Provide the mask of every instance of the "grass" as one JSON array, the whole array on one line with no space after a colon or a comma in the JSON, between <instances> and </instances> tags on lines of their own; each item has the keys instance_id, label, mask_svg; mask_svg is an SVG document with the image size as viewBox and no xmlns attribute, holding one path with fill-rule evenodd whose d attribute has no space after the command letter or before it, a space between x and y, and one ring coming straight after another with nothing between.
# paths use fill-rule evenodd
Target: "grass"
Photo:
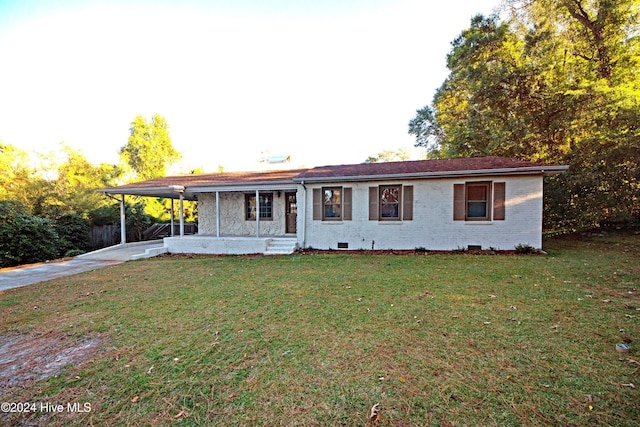
<instances>
[{"instance_id":1,"label":"grass","mask_svg":"<svg viewBox=\"0 0 640 427\"><path fill-rule=\"evenodd\" d=\"M640 336L640 235L609 235L575 240L555 238L545 243L550 256L316 254L279 257L165 257L134 262L0 293L0 336L30 335L54 331L74 342L90 337L101 339L102 348L83 364L68 366L56 376L0 391L3 401L91 402L91 413L0 414L0 422L36 425L152 425L329 426L369 426L369 408L379 403L378 426L636 425L640 417L640 388L638 347ZM615 343L631 340L629 354L616 353Z\"/></svg>"}]
</instances>

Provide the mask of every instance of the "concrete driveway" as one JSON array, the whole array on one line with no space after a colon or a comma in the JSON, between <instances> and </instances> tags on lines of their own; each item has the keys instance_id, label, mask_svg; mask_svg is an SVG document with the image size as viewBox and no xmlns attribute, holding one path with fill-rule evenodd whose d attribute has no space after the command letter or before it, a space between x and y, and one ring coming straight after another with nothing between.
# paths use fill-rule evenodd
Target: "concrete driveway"
<instances>
[{"instance_id":1,"label":"concrete driveway","mask_svg":"<svg viewBox=\"0 0 640 427\"><path fill-rule=\"evenodd\" d=\"M153 241L149 242L138 242L122 245L118 245L81 255L70 260L48 262L19 267L0 270L0 291L50 280L60 277L67 276L125 262L131 260L151 257L165 252L162 241Z\"/></svg>"}]
</instances>

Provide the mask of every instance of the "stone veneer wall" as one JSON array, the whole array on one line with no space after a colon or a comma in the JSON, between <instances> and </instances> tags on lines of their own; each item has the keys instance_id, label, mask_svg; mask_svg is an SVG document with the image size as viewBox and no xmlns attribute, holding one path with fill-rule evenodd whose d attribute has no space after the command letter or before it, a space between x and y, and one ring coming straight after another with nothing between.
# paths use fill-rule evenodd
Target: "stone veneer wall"
<instances>
[{"instance_id":1,"label":"stone veneer wall","mask_svg":"<svg viewBox=\"0 0 640 427\"><path fill-rule=\"evenodd\" d=\"M220 204L220 236L256 236L256 220L245 220L245 195L250 193L238 192L227 193L220 192L219 196ZM216 235L216 200L215 193L203 193L198 195L198 221L199 235ZM285 234L285 201L284 192L278 197L277 192L273 192L273 220L260 219L260 236L279 236Z\"/></svg>"}]
</instances>

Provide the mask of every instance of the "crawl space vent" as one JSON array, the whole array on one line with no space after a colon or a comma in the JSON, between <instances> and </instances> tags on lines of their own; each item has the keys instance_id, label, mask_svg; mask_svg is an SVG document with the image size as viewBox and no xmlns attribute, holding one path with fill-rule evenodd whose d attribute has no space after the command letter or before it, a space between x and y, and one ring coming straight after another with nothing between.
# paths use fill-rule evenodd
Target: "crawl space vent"
<instances>
[{"instance_id":1,"label":"crawl space vent","mask_svg":"<svg viewBox=\"0 0 640 427\"><path fill-rule=\"evenodd\" d=\"M348 249L348 243L346 242L338 242L337 246L339 250L340 249Z\"/></svg>"}]
</instances>

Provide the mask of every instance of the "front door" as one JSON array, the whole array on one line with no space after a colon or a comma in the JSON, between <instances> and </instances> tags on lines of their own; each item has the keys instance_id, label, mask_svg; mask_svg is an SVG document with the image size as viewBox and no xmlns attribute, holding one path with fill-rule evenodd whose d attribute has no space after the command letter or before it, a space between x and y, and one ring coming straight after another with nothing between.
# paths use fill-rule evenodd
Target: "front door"
<instances>
[{"instance_id":1,"label":"front door","mask_svg":"<svg viewBox=\"0 0 640 427\"><path fill-rule=\"evenodd\" d=\"M297 201L295 192L285 192L286 208L286 233L291 234L295 234L297 231Z\"/></svg>"}]
</instances>

